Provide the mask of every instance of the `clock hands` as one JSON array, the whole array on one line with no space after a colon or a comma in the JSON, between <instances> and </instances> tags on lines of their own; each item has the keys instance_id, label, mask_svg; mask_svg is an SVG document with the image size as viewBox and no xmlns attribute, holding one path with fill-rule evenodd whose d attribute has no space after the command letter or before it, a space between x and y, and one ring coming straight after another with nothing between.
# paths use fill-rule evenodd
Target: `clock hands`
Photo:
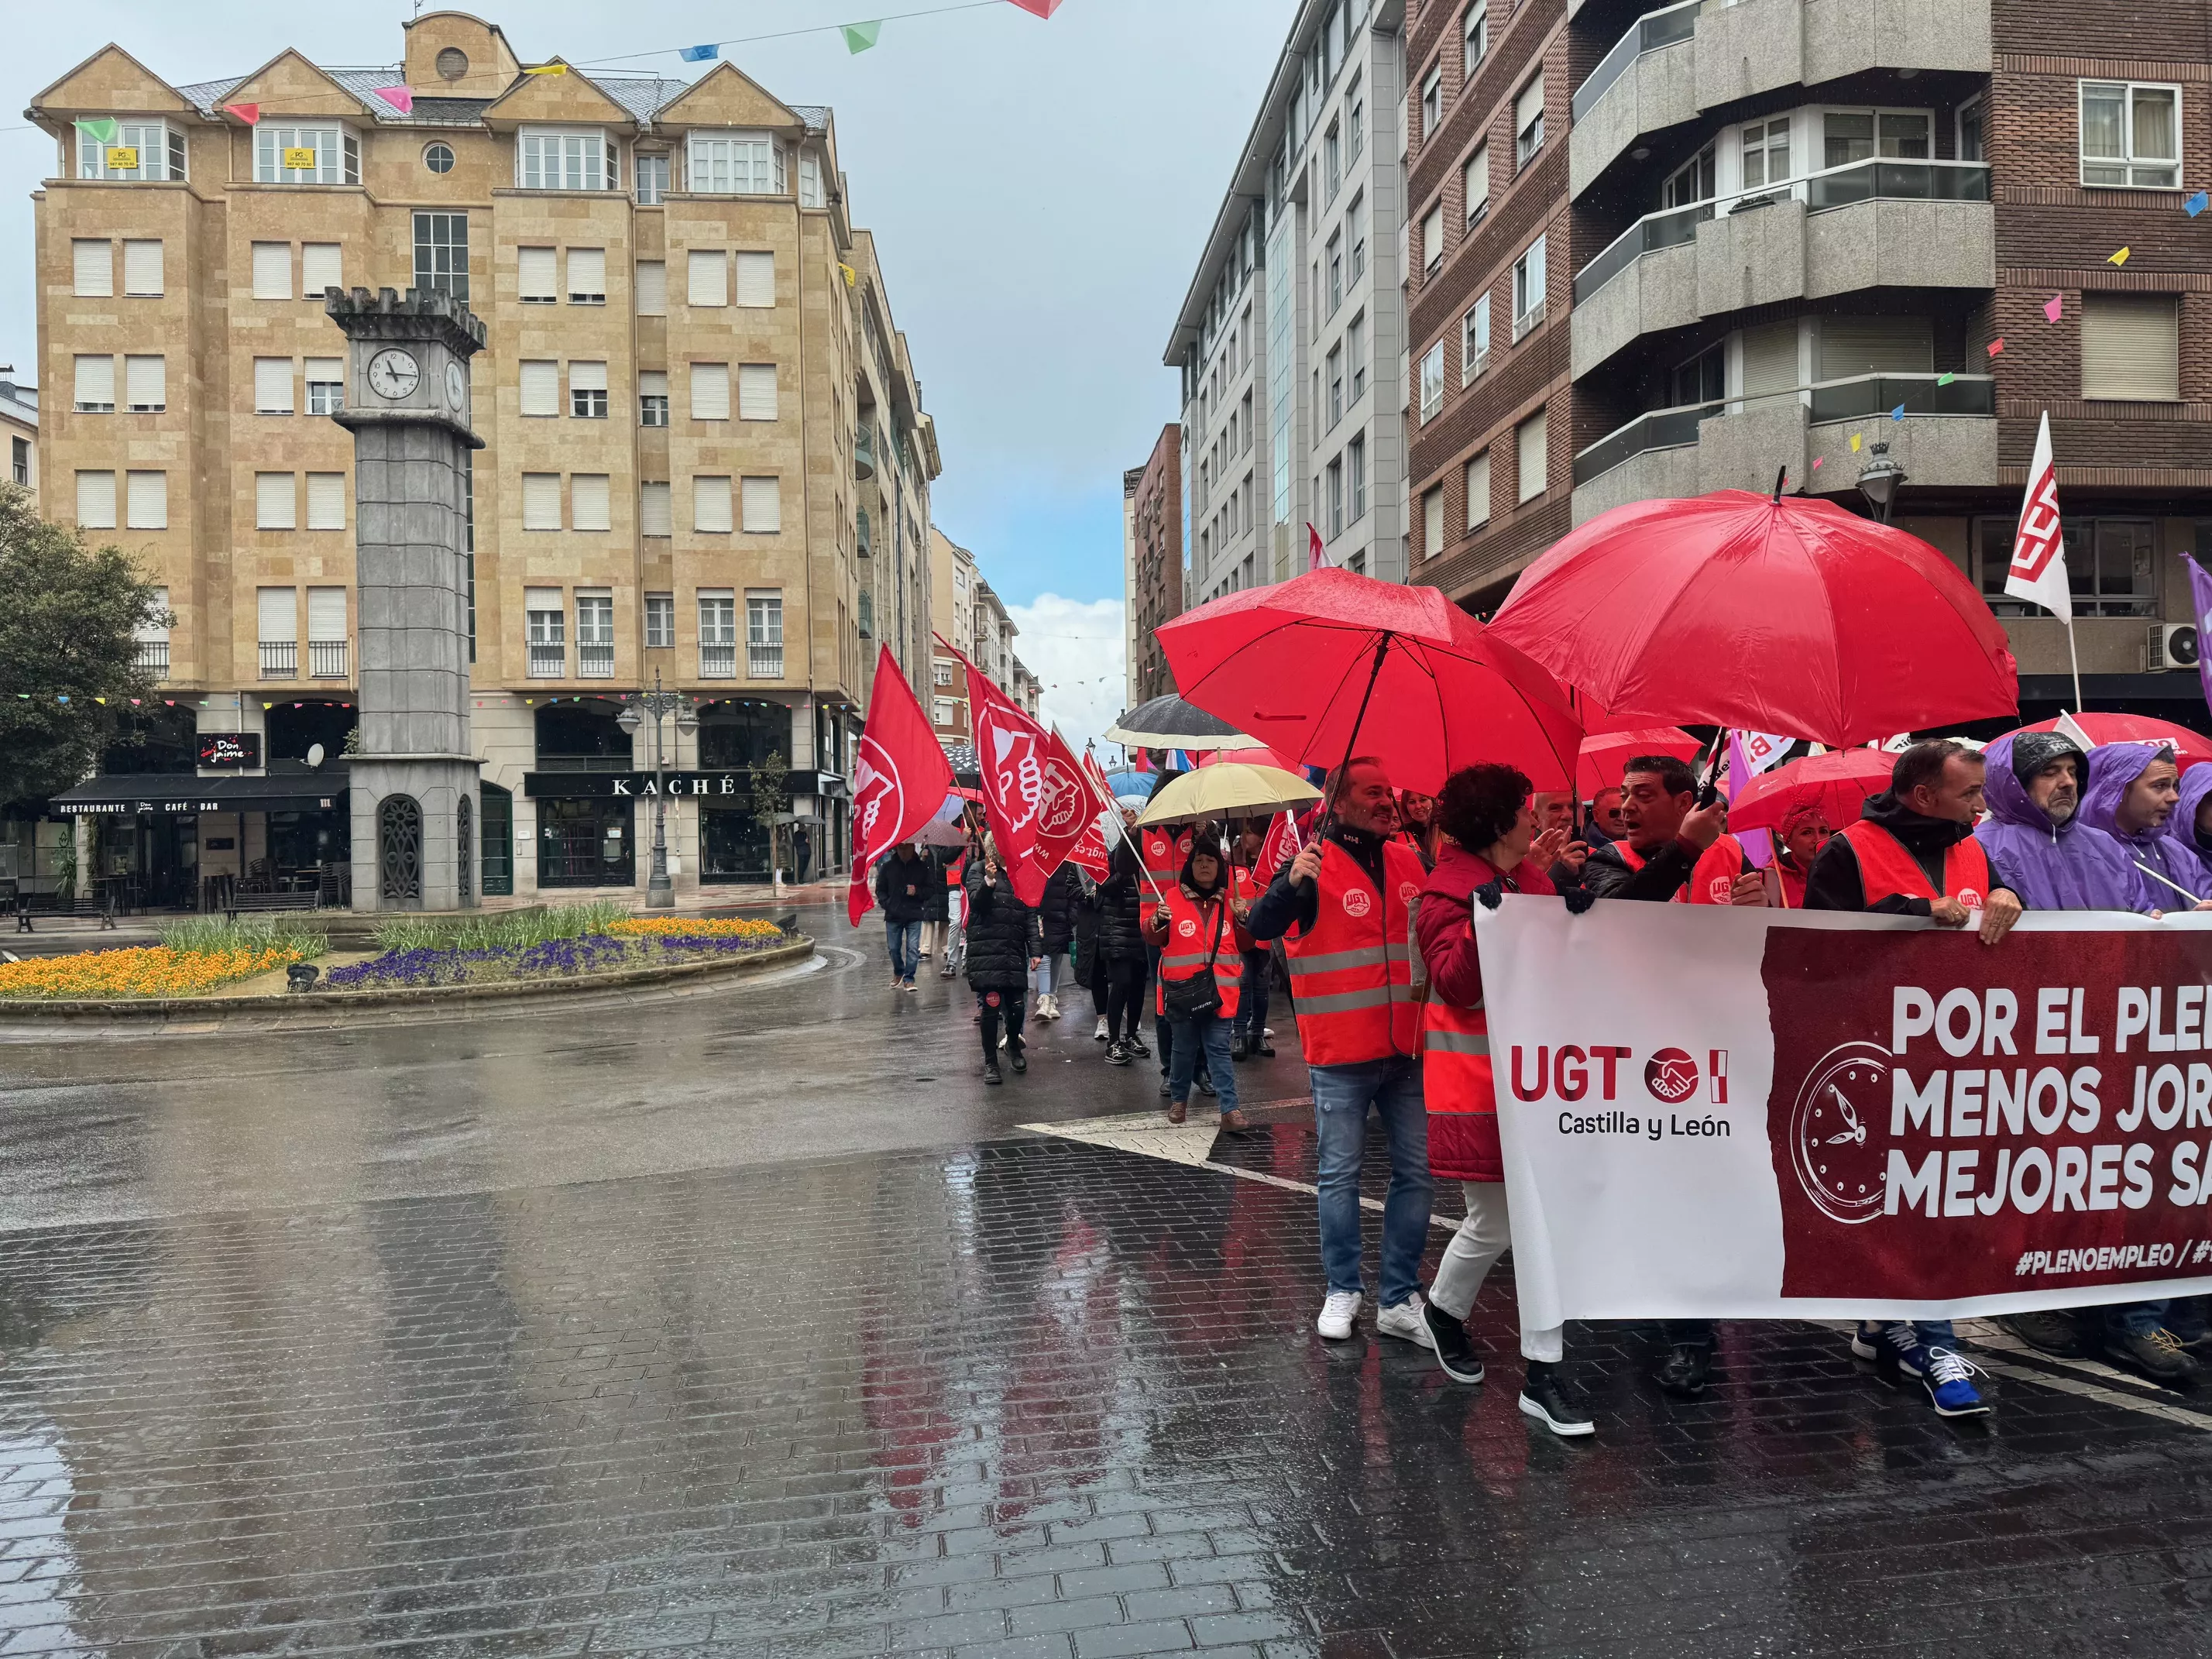
<instances>
[{"instance_id":1,"label":"clock hands","mask_svg":"<svg viewBox=\"0 0 2212 1659\"><path fill-rule=\"evenodd\" d=\"M1832 1146L1848 1144L1864 1145L1868 1136L1867 1127L1858 1116L1853 1103L1832 1083L1830 1089L1835 1098L1842 1118L1848 1127L1844 1132L1829 1138L1825 1144Z\"/></svg>"}]
</instances>

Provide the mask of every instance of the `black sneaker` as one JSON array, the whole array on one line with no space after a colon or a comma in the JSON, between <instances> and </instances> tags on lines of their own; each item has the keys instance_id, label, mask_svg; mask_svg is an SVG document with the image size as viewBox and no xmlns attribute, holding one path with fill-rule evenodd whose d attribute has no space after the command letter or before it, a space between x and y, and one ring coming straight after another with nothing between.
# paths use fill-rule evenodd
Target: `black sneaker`
<instances>
[{"instance_id":1,"label":"black sneaker","mask_svg":"<svg viewBox=\"0 0 2212 1659\"><path fill-rule=\"evenodd\" d=\"M1276 1051L1273 1046L1263 1039L1254 1047L1253 1053L1259 1057L1271 1059L1275 1057Z\"/></svg>"},{"instance_id":2,"label":"black sneaker","mask_svg":"<svg viewBox=\"0 0 2212 1659\"><path fill-rule=\"evenodd\" d=\"M995 1085L1002 1084L1003 1080L1001 1073L995 1062L987 1062L983 1073L983 1079L986 1085Z\"/></svg>"},{"instance_id":3,"label":"black sneaker","mask_svg":"<svg viewBox=\"0 0 2212 1659\"><path fill-rule=\"evenodd\" d=\"M1701 1343L1678 1343L1672 1346L1668 1356L1656 1370L1653 1377L1664 1392L1679 1398L1695 1398L1703 1392L1711 1376L1712 1350Z\"/></svg>"},{"instance_id":4,"label":"black sneaker","mask_svg":"<svg viewBox=\"0 0 2212 1659\"><path fill-rule=\"evenodd\" d=\"M1159 1098L1169 1099L1172 1098L1172 1091L1170 1081L1164 1075L1159 1081L1158 1089Z\"/></svg>"},{"instance_id":5,"label":"black sneaker","mask_svg":"<svg viewBox=\"0 0 2212 1659\"><path fill-rule=\"evenodd\" d=\"M1485 1367L1468 1336L1463 1322L1425 1300L1421 1313L1432 1339L1432 1347L1440 1367L1452 1380L1467 1384L1480 1384L1485 1378Z\"/></svg>"},{"instance_id":6,"label":"black sneaker","mask_svg":"<svg viewBox=\"0 0 2212 1659\"><path fill-rule=\"evenodd\" d=\"M2197 1382L2202 1374L2202 1368L2181 1346L2172 1333L2161 1328L2143 1334L2124 1333L2108 1334L2104 1344L2107 1357L2139 1371L2153 1382L2172 1388L2188 1388Z\"/></svg>"},{"instance_id":7,"label":"black sneaker","mask_svg":"<svg viewBox=\"0 0 2212 1659\"><path fill-rule=\"evenodd\" d=\"M2052 1357L2081 1358L2087 1351L2077 1320L2065 1310L2042 1310L2008 1315L1997 1322L2032 1348Z\"/></svg>"},{"instance_id":8,"label":"black sneaker","mask_svg":"<svg viewBox=\"0 0 2212 1659\"><path fill-rule=\"evenodd\" d=\"M1241 1032L1233 1036L1231 1048L1231 1059L1236 1062L1244 1061L1248 1057L1248 1043L1246 1036Z\"/></svg>"},{"instance_id":9,"label":"black sneaker","mask_svg":"<svg viewBox=\"0 0 2212 1659\"><path fill-rule=\"evenodd\" d=\"M1200 1071L1194 1080L1200 1093L1211 1097L1217 1097L1218 1091L1207 1074Z\"/></svg>"},{"instance_id":10,"label":"black sneaker","mask_svg":"<svg viewBox=\"0 0 2212 1659\"><path fill-rule=\"evenodd\" d=\"M1018 1073L1024 1073L1028 1068L1024 1047L1014 1047L1009 1048L1009 1060L1013 1070Z\"/></svg>"},{"instance_id":11,"label":"black sneaker","mask_svg":"<svg viewBox=\"0 0 2212 1659\"><path fill-rule=\"evenodd\" d=\"M1594 1434L1595 1424L1576 1392L1549 1363L1530 1361L1518 1404L1521 1412L1544 1423L1554 1434L1566 1438Z\"/></svg>"},{"instance_id":12,"label":"black sneaker","mask_svg":"<svg viewBox=\"0 0 2212 1659\"><path fill-rule=\"evenodd\" d=\"M1150 1059L1152 1052L1143 1042L1141 1036L1133 1036L1125 1039L1125 1046L1133 1057Z\"/></svg>"},{"instance_id":13,"label":"black sneaker","mask_svg":"<svg viewBox=\"0 0 2212 1659\"><path fill-rule=\"evenodd\" d=\"M1119 1042L1109 1042L1105 1055L1107 1063L1124 1067L1131 1063L1131 1057L1124 1045Z\"/></svg>"}]
</instances>

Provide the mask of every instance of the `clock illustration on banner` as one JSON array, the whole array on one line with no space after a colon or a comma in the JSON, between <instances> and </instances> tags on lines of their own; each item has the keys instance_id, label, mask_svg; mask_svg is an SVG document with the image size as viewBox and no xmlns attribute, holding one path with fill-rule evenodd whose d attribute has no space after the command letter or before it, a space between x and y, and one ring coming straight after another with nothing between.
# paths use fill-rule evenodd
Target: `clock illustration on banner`
<instances>
[{"instance_id":1,"label":"clock illustration on banner","mask_svg":"<svg viewBox=\"0 0 2212 1659\"><path fill-rule=\"evenodd\" d=\"M459 362L448 360L445 372L446 392L448 406L457 416L465 412L468 378Z\"/></svg>"},{"instance_id":2,"label":"clock illustration on banner","mask_svg":"<svg viewBox=\"0 0 2212 1659\"><path fill-rule=\"evenodd\" d=\"M375 354L368 366L367 377L369 387L379 397L387 401L396 401L411 395L421 379L420 367L413 356L398 348L388 348Z\"/></svg>"},{"instance_id":3,"label":"clock illustration on banner","mask_svg":"<svg viewBox=\"0 0 2212 1659\"><path fill-rule=\"evenodd\" d=\"M1802 1084L1790 1119L1792 1163L1807 1196L1831 1219L1853 1225L1883 1213L1888 1135L1891 1057L1881 1045L1863 1042L1843 1044L1824 1055Z\"/></svg>"}]
</instances>

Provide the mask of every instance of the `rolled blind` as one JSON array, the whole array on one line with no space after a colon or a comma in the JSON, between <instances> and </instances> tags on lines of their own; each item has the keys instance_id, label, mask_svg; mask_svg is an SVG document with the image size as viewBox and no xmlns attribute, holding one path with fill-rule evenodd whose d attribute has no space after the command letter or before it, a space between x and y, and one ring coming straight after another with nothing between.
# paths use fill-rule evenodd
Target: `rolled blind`
<instances>
[{"instance_id":1,"label":"rolled blind","mask_svg":"<svg viewBox=\"0 0 2212 1659\"><path fill-rule=\"evenodd\" d=\"M780 500L780 480L773 477L748 477L742 481L743 529L751 532L775 532L781 530Z\"/></svg>"},{"instance_id":2,"label":"rolled blind","mask_svg":"<svg viewBox=\"0 0 2212 1659\"><path fill-rule=\"evenodd\" d=\"M326 289L343 286L341 245L337 243L304 243L301 247L301 277L303 291L311 298L320 298Z\"/></svg>"},{"instance_id":3,"label":"rolled blind","mask_svg":"<svg viewBox=\"0 0 2212 1659\"><path fill-rule=\"evenodd\" d=\"M1516 135L1526 131L1532 122L1541 113L1544 107L1544 82L1540 73L1516 97L1515 106L1515 127Z\"/></svg>"},{"instance_id":4,"label":"rolled blind","mask_svg":"<svg viewBox=\"0 0 2212 1659\"><path fill-rule=\"evenodd\" d=\"M256 411L261 413L293 413L295 409L291 360L288 358L255 358L254 362L254 393Z\"/></svg>"},{"instance_id":5,"label":"rolled blind","mask_svg":"<svg viewBox=\"0 0 2212 1659\"><path fill-rule=\"evenodd\" d=\"M125 358L125 402L134 409L159 409L166 405L166 359L159 356L133 356Z\"/></svg>"},{"instance_id":6,"label":"rolled blind","mask_svg":"<svg viewBox=\"0 0 2212 1659\"><path fill-rule=\"evenodd\" d=\"M253 298L286 300L293 298L291 247L287 242L253 242L251 252L252 289Z\"/></svg>"},{"instance_id":7,"label":"rolled blind","mask_svg":"<svg viewBox=\"0 0 2212 1659\"><path fill-rule=\"evenodd\" d=\"M647 316L665 315L667 308L666 267L664 261L637 261L635 270L637 314Z\"/></svg>"},{"instance_id":8,"label":"rolled blind","mask_svg":"<svg viewBox=\"0 0 2212 1659\"><path fill-rule=\"evenodd\" d=\"M75 358L74 401L80 405L112 406L115 400L114 358L109 355L79 356Z\"/></svg>"},{"instance_id":9,"label":"rolled blind","mask_svg":"<svg viewBox=\"0 0 2212 1659\"><path fill-rule=\"evenodd\" d=\"M1443 216L1443 207L1439 206L1428 212L1422 222L1423 258L1425 266L1431 265L1440 259L1444 251Z\"/></svg>"},{"instance_id":10,"label":"rolled blind","mask_svg":"<svg viewBox=\"0 0 2212 1659\"><path fill-rule=\"evenodd\" d=\"M134 629L133 639L145 642L162 642L170 639L169 629L161 619L142 623ZM155 611L163 616L171 614L170 591L166 586L155 588Z\"/></svg>"},{"instance_id":11,"label":"rolled blind","mask_svg":"<svg viewBox=\"0 0 2212 1659\"><path fill-rule=\"evenodd\" d=\"M774 364L745 364L739 367L739 419L751 421L774 421L777 416L777 370Z\"/></svg>"},{"instance_id":12,"label":"rolled blind","mask_svg":"<svg viewBox=\"0 0 2212 1659\"><path fill-rule=\"evenodd\" d=\"M688 304L696 307L720 307L727 304L726 258L722 250L690 250L688 257Z\"/></svg>"},{"instance_id":13,"label":"rolled blind","mask_svg":"<svg viewBox=\"0 0 2212 1659\"><path fill-rule=\"evenodd\" d=\"M1882 374L1924 374L1933 372L1932 322L1927 318L1868 316L1828 318L1822 320L1819 379L1827 380Z\"/></svg>"},{"instance_id":14,"label":"rolled blind","mask_svg":"<svg viewBox=\"0 0 2212 1659\"><path fill-rule=\"evenodd\" d=\"M2178 310L2171 295L2084 295L2082 322L2082 394L2085 398L2165 401L2179 400Z\"/></svg>"},{"instance_id":15,"label":"rolled blind","mask_svg":"<svg viewBox=\"0 0 2212 1659\"><path fill-rule=\"evenodd\" d=\"M606 289L605 249L594 248L571 248L568 252L568 293L572 300L604 300Z\"/></svg>"},{"instance_id":16,"label":"rolled blind","mask_svg":"<svg viewBox=\"0 0 2212 1659\"><path fill-rule=\"evenodd\" d=\"M721 363L695 363L691 365L690 417L696 420L727 420L729 414L728 365Z\"/></svg>"},{"instance_id":17,"label":"rolled blind","mask_svg":"<svg viewBox=\"0 0 2212 1659\"><path fill-rule=\"evenodd\" d=\"M694 477L695 529L704 532L726 532L732 530L730 477L724 476Z\"/></svg>"},{"instance_id":18,"label":"rolled blind","mask_svg":"<svg viewBox=\"0 0 2212 1659\"><path fill-rule=\"evenodd\" d=\"M1430 490L1423 498L1424 540L1422 550L1424 556L1433 557L1441 552L1444 543L1445 505L1443 490L1440 488Z\"/></svg>"},{"instance_id":19,"label":"rolled blind","mask_svg":"<svg viewBox=\"0 0 2212 1659\"><path fill-rule=\"evenodd\" d=\"M1468 463L1465 472L1468 527L1472 529L1487 521L1491 514L1491 455L1486 449Z\"/></svg>"},{"instance_id":20,"label":"rolled blind","mask_svg":"<svg viewBox=\"0 0 2212 1659\"><path fill-rule=\"evenodd\" d=\"M136 296L157 296L164 293L164 280L162 242L159 240L126 240L124 244L125 294Z\"/></svg>"},{"instance_id":21,"label":"rolled blind","mask_svg":"<svg viewBox=\"0 0 2212 1659\"><path fill-rule=\"evenodd\" d=\"M113 528L116 523L115 477L112 471L76 472L77 523L85 528Z\"/></svg>"},{"instance_id":22,"label":"rolled blind","mask_svg":"<svg viewBox=\"0 0 2212 1659\"><path fill-rule=\"evenodd\" d=\"M126 477L126 526L131 528L161 529L167 527L167 472L159 471L131 471Z\"/></svg>"},{"instance_id":23,"label":"rolled blind","mask_svg":"<svg viewBox=\"0 0 2212 1659\"><path fill-rule=\"evenodd\" d=\"M648 536L668 536L672 534L672 516L670 484L665 482L646 482L641 485L641 533Z\"/></svg>"},{"instance_id":24,"label":"rolled blind","mask_svg":"<svg viewBox=\"0 0 2212 1659\"><path fill-rule=\"evenodd\" d=\"M607 391L607 365L602 361L591 362L572 362L569 366L571 389L574 391Z\"/></svg>"},{"instance_id":25,"label":"rolled blind","mask_svg":"<svg viewBox=\"0 0 2212 1659\"><path fill-rule=\"evenodd\" d=\"M311 472L307 475L307 529L313 530L343 530L345 526L344 474L338 472Z\"/></svg>"},{"instance_id":26,"label":"rolled blind","mask_svg":"<svg viewBox=\"0 0 2212 1659\"><path fill-rule=\"evenodd\" d=\"M336 357L310 357L305 360L304 379L310 383L338 384L343 380L343 361Z\"/></svg>"},{"instance_id":27,"label":"rolled blind","mask_svg":"<svg viewBox=\"0 0 2212 1659\"><path fill-rule=\"evenodd\" d=\"M522 246L518 249L519 296L524 301L550 301L556 298L556 250L550 246Z\"/></svg>"},{"instance_id":28,"label":"rolled blind","mask_svg":"<svg viewBox=\"0 0 2212 1659\"><path fill-rule=\"evenodd\" d=\"M775 302L775 255L771 252L741 252L737 255L738 276L738 304L743 307L772 307Z\"/></svg>"},{"instance_id":29,"label":"rolled blind","mask_svg":"<svg viewBox=\"0 0 2212 1659\"><path fill-rule=\"evenodd\" d=\"M1747 398L1787 392L1798 386L1798 326L1793 320L1747 330L1742 339L1742 391Z\"/></svg>"},{"instance_id":30,"label":"rolled blind","mask_svg":"<svg viewBox=\"0 0 2212 1659\"><path fill-rule=\"evenodd\" d=\"M1547 420L1545 411L1540 410L1520 425L1516 433L1518 456L1518 499L1524 502L1544 492L1547 486Z\"/></svg>"},{"instance_id":31,"label":"rolled blind","mask_svg":"<svg viewBox=\"0 0 2212 1659\"><path fill-rule=\"evenodd\" d=\"M295 590L290 587L262 587L258 590L258 640L266 642L293 642L297 639L297 605Z\"/></svg>"},{"instance_id":32,"label":"rolled blind","mask_svg":"<svg viewBox=\"0 0 2212 1659\"><path fill-rule=\"evenodd\" d=\"M580 531L604 531L611 528L609 475L575 474L571 476L570 485L572 528Z\"/></svg>"},{"instance_id":33,"label":"rolled blind","mask_svg":"<svg viewBox=\"0 0 2212 1659\"><path fill-rule=\"evenodd\" d=\"M558 365L553 360L525 360L520 364L521 413L525 416L553 416L558 414Z\"/></svg>"},{"instance_id":34,"label":"rolled blind","mask_svg":"<svg viewBox=\"0 0 2212 1659\"><path fill-rule=\"evenodd\" d=\"M668 376L665 371L640 371L638 377L638 390L641 397L655 397L665 398L669 395Z\"/></svg>"},{"instance_id":35,"label":"rolled blind","mask_svg":"<svg viewBox=\"0 0 2212 1659\"><path fill-rule=\"evenodd\" d=\"M562 589L556 587L531 587L526 589L526 608L527 611L547 612L561 612L563 609L563 593Z\"/></svg>"},{"instance_id":36,"label":"rolled blind","mask_svg":"<svg viewBox=\"0 0 2212 1659\"><path fill-rule=\"evenodd\" d=\"M295 484L292 472L264 472L256 474L256 526L262 529L292 529L296 527ZM293 636L289 633L278 637L289 638Z\"/></svg>"},{"instance_id":37,"label":"rolled blind","mask_svg":"<svg viewBox=\"0 0 2212 1659\"><path fill-rule=\"evenodd\" d=\"M525 473L522 477L523 528L529 531L547 531L561 529L561 478L557 473Z\"/></svg>"},{"instance_id":38,"label":"rolled blind","mask_svg":"<svg viewBox=\"0 0 2212 1659\"><path fill-rule=\"evenodd\" d=\"M112 243L106 239L78 239L72 240L74 295L83 297L108 297L112 295Z\"/></svg>"},{"instance_id":39,"label":"rolled blind","mask_svg":"<svg viewBox=\"0 0 2212 1659\"><path fill-rule=\"evenodd\" d=\"M307 589L307 620L308 637L311 641L342 641L347 637L347 590L337 586L319 586Z\"/></svg>"}]
</instances>

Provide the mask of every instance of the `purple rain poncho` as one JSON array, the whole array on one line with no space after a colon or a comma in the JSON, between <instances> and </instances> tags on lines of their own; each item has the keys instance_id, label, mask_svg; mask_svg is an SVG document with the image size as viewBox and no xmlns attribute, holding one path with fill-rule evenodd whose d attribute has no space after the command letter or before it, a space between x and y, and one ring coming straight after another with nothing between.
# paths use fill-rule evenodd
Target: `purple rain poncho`
<instances>
[{"instance_id":1,"label":"purple rain poncho","mask_svg":"<svg viewBox=\"0 0 2212 1659\"><path fill-rule=\"evenodd\" d=\"M2212 872L2188 847L2168 837L2166 824L2130 835L2118 823L2118 811L2126 792L2155 758L2174 759L2172 746L2144 740L2100 744L2089 757L2089 781L2083 793L2078 817L2089 827L2104 830L2120 842L2132 860L2154 870L2199 899L2212 896ZM2144 905L2163 910L2188 908L2182 896L2148 877L2141 877ZM2179 805L2166 823L2186 822Z\"/></svg>"},{"instance_id":2,"label":"purple rain poncho","mask_svg":"<svg viewBox=\"0 0 2212 1659\"><path fill-rule=\"evenodd\" d=\"M2013 769L2014 747L2022 736L2034 738L2039 765L2063 753L2087 761L2075 744L2055 733L2012 733L1996 739L1986 750L1985 799L1990 816L1975 832L1992 865L1994 884L2012 890L2027 908L2144 910L2166 908L2144 901L2144 880L2130 862L2129 850L2110 835L2084 823L2079 811L2064 826L2054 829Z\"/></svg>"}]
</instances>

